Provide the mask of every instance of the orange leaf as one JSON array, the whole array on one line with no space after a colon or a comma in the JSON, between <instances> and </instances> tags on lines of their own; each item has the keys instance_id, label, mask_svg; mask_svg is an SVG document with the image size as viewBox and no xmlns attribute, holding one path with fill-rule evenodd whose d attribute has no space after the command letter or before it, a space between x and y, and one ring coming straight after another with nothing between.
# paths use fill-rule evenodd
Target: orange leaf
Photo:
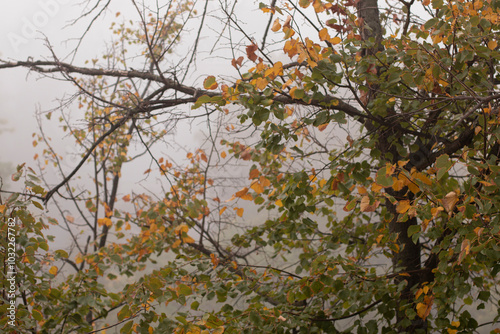
<instances>
[{"instance_id":1,"label":"orange leaf","mask_svg":"<svg viewBox=\"0 0 500 334\"><path fill-rule=\"evenodd\" d=\"M322 124L317 127L319 131L324 131L327 127L329 124L330 123L326 123Z\"/></svg>"},{"instance_id":2,"label":"orange leaf","mask_svg":"<svg viewBox=\"0 0 500 334\"><path fill-rule=\"evenodd\" d=\"M275 32L279 31L281 29L281 25L278 18L277 17L273 24L271 28L272 31Z\"/></svg>"},{"instance_id":3,"label":"orange leaf","mask_svg":"<svg viewBox=\"0 0 500 334\"><path fill-rule=\"evenodd\" d=\"M497 41L493 40L490 40L488 43L488 47L490 50L494 50L497 46L498 45Z\"/></svg>"},{"instance_id":4,"label":"orange leaf","mask_svg":"<svg viewBox=\"0 0 500 334\"><path fill-rule=\"evenodd\" d=\"M271 183L265 176L261 176L259 179L260 182L263 187L267 187L271 185Z\"/></svg>"},{"instance_id":5,"label":"orange leaf","mask_svg":"<svg viewBox=\"0 0 500 334\"><path fill-rule=\"evenodd\" d=\"M418 316L423 319L425 320L430 313L432 307L433 301L433 296L425 296L424 299L424 303L418 303L416 307Z\"/></svg>"},{"instance_id":6,"label":"orange leaf","mask_svg":"<svg viewBox=\"0 0 500 334\"><path fill-rule=\"evenodd\" d=\"M459 265L465 257L466 256L469 254L470 250L470 246L471 244L469 239L464 239L461 245L461 251L459 255L458 262Z\"/></svg>"},{"instance_id":7,"label":"orange leaf","mask_svg":"<svg viewBox=\"0 0 500 334\"><path fill-rule=\"evenodd\" d=\"M130 195L129 194L122 197L122 199L123 201L128 202L130 201Z\"/></svg>"},{"instance_id":8,"label":"orange leaf","mask_svg":"<svg viewBox=\"0 0 500 334\"><path fill-rule=\"evenodd\" d=\"M321 29L318 34L319 34L319 37L321 41L330 40L331 37L330 36L328 32L328 30L325 26L325 28Z\"/></svg>"},{"instance_id":9,"label":"orange leaf","mask_svg":"<svg viewBox=\"0 0 500 334\"><path fill-rule=\"evenodd\" d=\"M111 219L107 218L101 218L97 221L99 225L100 226L104 226L102 225L108 226L108 227L112 225L112 223Z\"/></svg>"},{"instance_id":10,"label":"orange leaf","mask_svg":"<svg viewBox=\"0 0 500 334\"><path fill-rule=\"evenodd\" d=\"M247 194L249 190L250 189L246 187L241 190L235 193L235 196L240 198L246 194Z\"/></svg>"},{"instance_id":11,"label":"orange leaf","mask_svg":"<svg viewBox=\"0 0 500 334\"><path fill-rule=\"evenodd\" d=\"M396 209L397 212L402 214L403 213L407 212L410 208L411 207L410 202L409 200L403 200L398 202Z\"/></svg>"},{"instance_id":12,"label":"orange leaf","mask_svg":"<svg viewBox=\"0 0 500 334\"><path fill-rule=\"evenodd\" d=\"M227 155L225 151L224 151L223 152L222 151L220 155L222 158L226 158Z\"/></svg>"},{"instance_id":13,"label":"orange leaf","mask_svg":"<svg viewBox=\"0 0 500 334\"><path fill-rule=\"evenodd\" d=\"M242 196L241 197L242 200L248 200L252 201L253 200L253 196L250 194L248 193Z\"/></svg>"},{"instance_id":14,"label":"orange leaf","mask_svg":"<svg viewBox=\"0 0 500 334\"><path fill-rule=\"evenodd\" d=\"M223 207L219 212L219 215L221 215L226 211L227 207Z\"/></svg>"},{"instance_id":15,"label":"orange leaf","mask_svg":"<svg viewBox=\"0 0 500 334\"><path fill-rule=\"evenodd\" d=\"M244 209L242 208L236 208L234 209L239 217L242 217L244 212Z\"/></svg>"},{"instance_id":16,"label":"orange leaf","mask_svg":"<svg viewBox=\"0 0 500 334\"><path fill-rule=\"evenodd\" d=\"M260 171L259 170L255 168L256 169L252 169L249 174L249 179L253 179L258 177L260 175Z\"/></svg>"}]
</instances>

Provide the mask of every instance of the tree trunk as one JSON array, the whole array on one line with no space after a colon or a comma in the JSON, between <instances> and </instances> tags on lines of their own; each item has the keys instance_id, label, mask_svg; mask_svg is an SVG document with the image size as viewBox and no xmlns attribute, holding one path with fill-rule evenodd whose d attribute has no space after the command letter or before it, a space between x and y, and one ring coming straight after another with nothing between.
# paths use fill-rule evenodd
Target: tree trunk
<instances>
[{"instance_id":1,"label":"tree trunk","mask_svg":"<svg viewBox=\"0 0 500 334\"><path fill-rule=\"evenodd\" d=\"M419 242L414 243L408 235L409 227L418 223L417 218L411 218L404 222L398 222L398 214L396 210L396 206L388 202L387 207L392 216L389 226L389 231L397 236L397 243L399 250L393 252L392 264L394 273L404 272L405 276L396 276L395 280L396 284L406 280L406 284L401 294L396 313L396 320L398 324L398 331L412 333L419 329L425 329L427 323L419 318L404 324L400 323L407 318L401 307L414 302L414 296L411 289L421 282L420 274L421 268L421 246ZM362 21L361 34L363 42L373 38L375 45L371 48L366 48L361 51L362 56L369 56L383 50L382 41L382 30L377 0L359 0L357 4L358 18ZM391 120L397 119L394 114L394 110L387 110L387 116L378 124L369 124L370 131L375 128L378 141L377 145L382 154L382 162L385 156L390 156L389 162L396 164L401 159L394 142L401 138ZM386 192L398 200L412 200L412 194L406 187L398 192L388 187ZM377 89L372 84L365 107L369 107L370 101L376 97Z\"/></svg>"}]
</instances>

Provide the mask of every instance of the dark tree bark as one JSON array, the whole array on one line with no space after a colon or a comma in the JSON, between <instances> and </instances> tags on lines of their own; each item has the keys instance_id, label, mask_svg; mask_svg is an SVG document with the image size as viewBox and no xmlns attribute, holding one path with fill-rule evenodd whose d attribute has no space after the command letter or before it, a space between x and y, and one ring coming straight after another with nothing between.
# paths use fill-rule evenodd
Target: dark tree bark
<instances>
[{"instance_id":1,"label":"dark tree bark","mask_svg":"<svg viewBox=\"0 0 500 334\"><path fill-rule=\"evenodd\" d=\"M420 277L421 265L421 246L419 242L414 243L412 238L408 236L408 228L419 223L415 217L403 222L398 221L398 214L396 210L396 206L388 202L387 207L392 216L389 226L389 231L397 236L397 243L399 250L393 252L392 262L394 274L405 272L404 276L395 276L396 284L406 280L404 289L401 294L395 320L399 323L407 317L404 311L399 309L405 305L409 304L414 300L412 288L421 283ZM377 0L360 0L357 4L358 18L362 19L361 34L362 40L375 42L373 47L363 49L361 53L365 56L376 55L376 53L383 50L382 41L382 30ZM394 110L388 110L385 119L381 119L376 126L372 122L370 129L376 129L377 145L382 154L382 160L387 156L390 162L395 164L402 159L397 150L395 143L402 138L395 123L397 119ZM426 322L418 317L407 326L399 325L398 332L413 332L418 329L426 328ZM399 191L395 191L390 188L386 189L387 193L398 200L412 200L412 194L407 187ZM368 109L370 101L376 97L377 87L371 85L367 103Z\"/></svg>"}]
</instances>

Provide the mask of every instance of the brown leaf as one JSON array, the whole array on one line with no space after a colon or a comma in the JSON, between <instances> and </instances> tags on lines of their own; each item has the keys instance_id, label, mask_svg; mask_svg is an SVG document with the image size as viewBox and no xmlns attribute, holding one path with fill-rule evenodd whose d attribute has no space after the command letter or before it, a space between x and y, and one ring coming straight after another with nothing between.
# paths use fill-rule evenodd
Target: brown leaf
<instances>
[{"instance_id":1,"label":"brown leaf","mask_svg":"<svg viewBox=\"0 0 500 334\"><path fill-rule=\"evenodd\" d=\"M257 59L258 58L255 52L258 50L258 46L254 43L251 43L253 44L247 46L246 49L247 56L250 60L255 62Z\"/></svg>"},{"instance_id":2,"label":"brown leaf","mask_svg":"<svg viewBox=\"0 0 500 334\"><path fill-rule=\"evenodd\" d=\"M380 201L375 200L373 204L370 204L370 200L369 196L364 196L361 201L360 206L361 211L364 212L374 212L378 207L380 203Z\"/></svg>"},{"instance_id":3,"label":"brown leaf","mask_svg":"<svg viewBox=\"0 0 500 334\"><path fill-rule=\"evenodd\" d=\"M450 192L442 199L442 201L443 206L447 212L452 212L455 207L455 206L458 201L458 194L454 191Z\"/></svg>"},{"instance_id":4,"label":"brown leaf","mask_svg":"<svg viewBox=\"0 0 500 334\"><path fill-rule=\"evenodd\" d=\"M239 66L240 68L244 59L243 55L242 57L241 55L238 59L234 59L234 57L231 62L232 66L236 68L237 70Z\"/></svg>"}]
</instances>

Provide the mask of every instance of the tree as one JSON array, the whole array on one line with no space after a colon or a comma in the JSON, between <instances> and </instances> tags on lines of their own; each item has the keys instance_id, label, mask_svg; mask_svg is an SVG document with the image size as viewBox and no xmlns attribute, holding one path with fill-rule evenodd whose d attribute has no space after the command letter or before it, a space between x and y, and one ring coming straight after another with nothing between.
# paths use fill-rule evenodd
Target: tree
<instances>
[{"instance_id":1,"label":"tree","mask_svg":"<svg viewBox=\"0 0 500 334\"><path fill-rule=\"evenodd\" d=\"M229 333L273 332L282 333L377 333L476 332L498 326L499 219L499 101L498 52L499 8L495 2L435 1L389 3L384 9L375 0L346 1L299 0L260 4L261 11L270 17L260 44L243 29L235 8L221 5L222 17L233 56L230 63L240 76L234 80L208 75L200 86L188 82L208 13L209 0L203 4L192 55L169 68L171 52L195 14L192 2L169 2L166 10L132 3L140 17L138 25L114 24L114 32L119 38L101 66L99 59L86 67L54 60L3 61L0 68L25 67L37 72L59 75L74 84L78 93L68 102L83 111L85 123L80 129L71 119L79 110L61 111L60 119L83 153L80 162L68 172L62 168L61 158L42 131L36 139L46 144L43 161L60 169L61 179L44 190L30 170L27 183L31 190L22 202L14 195L2 206L3 217L18 217L24 223L18 256L26 259L19 268L31 279L18 285L23 300L19 307L21 332L96 332L119 325L122 332ZM161 156L158 147L168 143L168 132L183 121L202 120L206 128L204 144L187 153L185 162ZM162 179L162 195L134 191L118 195L126 165L143 164L146 156L148 177ZM73 251L50 251L41 229L45 221L65 226L72 239ZM37 198L60 212L59 219L43 218L38 223L27 210L27 201L41 207ZM94 190L74 178L90 172ZM489 308L488 320L479 322L474 313ZM131 68L129 53L142 55ZM73 271L64 275L60 263L69 264ZM86 227L83 238L77 235L80 222ZM244 37L245 43L233 43L236 33ZM275 32L284 40L267 42ZM24 171L21 166L13 179L19 179ZM254 219L253 209L265 213ZM179 306L165 311L163 304Z\"/></svg>"}]
</instances>

